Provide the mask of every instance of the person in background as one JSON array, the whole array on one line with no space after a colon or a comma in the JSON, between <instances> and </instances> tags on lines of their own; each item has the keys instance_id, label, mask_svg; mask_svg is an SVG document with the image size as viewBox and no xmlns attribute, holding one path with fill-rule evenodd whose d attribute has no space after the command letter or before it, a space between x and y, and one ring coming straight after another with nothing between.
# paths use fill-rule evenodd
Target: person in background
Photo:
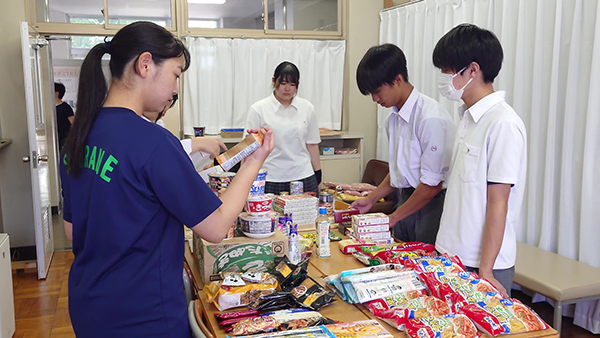
<instances>
[{"instance_id":1,"label":"person in background","mask_svg":"<svg viewBox=\"0 0 600 338\"><path fill-rule=\"evenodd\" d=\"M454 146L452 164L448 181L447 195L435 248L440 252L459 256L469 271L477 272L480 276L489 280L504 296L509 296L513 281L516 256L516 241L515 228L519 226L519 215L524 192L527 161L527 134L522 120L505 100L505 92L493 90L493 82L501 69L503 58L502 46L496 36L491 32L471 24L462 24L449 31L436 44L432 57L434 66L442 70L437 81L440 94L451 100L465 102L458 110L460 121Z\"/></svg>"},{"instance_id":2,"label":"person in background","mask_svg":"<svg viewBox=\"0 0 600 338\"><path fill-rule=\"evenodd\" d=\"M379 186L368 196L354 202L351 206L365 213L380 199L399 189L399 202L394 212L390 216L390 226L394 228L394 237L405 242L417 241L434 244L437 234L445 196L444 184L450 163L455 127L450 115L443 106L433 99L420 93L409 81L405 55L400 48L391 44L383 44L369 49L358 65L356 78L359 89L363 95L371 94L372 100L384 107L393 109L386 122L386 129L389 141L389 173Z\"/></svg>"},{"instance_id":3,"label":"person in background","mask_svg":"<svg viewBox=\"0 0 600 338\"><path fill-rule=\"evenodd\" d=\"M55 95L56 113L58 134L59 144L59 150L61 150L68 135L74 120L74 113L72 107L67 103L62 100L65 94L66 90L64 84L60 83L54 83L55 91Z\"/></svg>"},{"instance_id":4,"label":"person in background","mask_svg":"<svg viewBox=\"0 0 600 338\"><path fill-rule=\"evenodd\" d=\"M292 62L281 62L276 68L272 80L273 91L271 95L255 103L250 107L245 126L246 130L255 129L263 125L269 126L275 133L275 148L265 162L263 168L268 171L264 192L278 194L283 191L290 191L290 182L295 181L301 181L305 192L315 192L317 195L322 178L319 149L320 138L317 118L314 107L310 102L296 95L298 90L300 74L298 68Z\"/></svg>"},{"instance_id":5,"label":"person in background","mask_svg":"<svg viewBox=\"0 0 600 338\"><path fill-rule=\"evenodd\" d=\"M75 335L82 337L191 337L182 277L184 254L184 225L190 227L195 234L213 243L218 243L224 238L242 209L256 175L273 147L273 132L267 127L262 146L246 158L235 179L219 199L197 173L176 137L168 131L140 118L144 112L161 112L173 99L178 90L178 78L190 65L190 54L182 42L165 29L153 23L141 21L130 24L119 30L111 41L98 44L90 50L81 67L77 106L78 115L66 141L61 162L62 191L64 199L64 224L67 235L73 242L74 259L69 275L69 312ZM102 56L108 53L110 57L111 86L108 90L101 65Z\"/></svg>"},{"instance_id":6,"label":"person in background","mask_svg":"<svg viewBox=\"0 0 600 338\"><path fill-rule=\"evenodd\" d=\"M221 149L227 150L227 147L221 139L213 137L196 137L191 139L186 139L180 140L181 145L186 153L187 153L194 164L197 170L204 169L200 163L207 163L203 161L202 157L209 154L211 159L216 158L220 153ZM178 94L174 94L171 103L165 107L161 112L145 112L141 115L142 119L156 124L164 128L165 124L162 118L166 113L166 111L174 106L178 99ZM200 154L201 151L205 154Z\"/></svg>"}]
</instances>

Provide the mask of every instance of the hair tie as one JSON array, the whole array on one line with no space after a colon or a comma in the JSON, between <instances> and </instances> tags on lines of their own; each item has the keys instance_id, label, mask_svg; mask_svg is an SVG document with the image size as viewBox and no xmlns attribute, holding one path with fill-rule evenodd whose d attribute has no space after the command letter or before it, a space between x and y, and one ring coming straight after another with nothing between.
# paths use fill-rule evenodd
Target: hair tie
<instances>
[{"instance_id":1,"label":"hair tie","mask_svg":"<svg viewBox=\"0 0 600 338\"><path fill-rule=\"evenodd\" d=\"M112 53L111 43L110 41L106 41L104 42L105 46L105 53L110 54Z\"/></svg>"}]
</instances>

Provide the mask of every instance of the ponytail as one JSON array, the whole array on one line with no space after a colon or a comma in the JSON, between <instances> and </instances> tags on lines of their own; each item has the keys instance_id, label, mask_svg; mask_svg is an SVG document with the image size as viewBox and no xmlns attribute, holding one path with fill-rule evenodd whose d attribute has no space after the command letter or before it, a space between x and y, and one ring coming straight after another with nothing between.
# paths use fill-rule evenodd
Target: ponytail
<instances>
[{"instance_id":1,"label":"ponytail","mask_svg":"<svg viewBox=\"0 0 600 338\"><path fill-rule=\"evenodd\" d=\"M102 56L106 53L111 55L109 66L112 79L122 79L125 73L126 67L131 61L136 60L143 52L149 52L154 62L159 65L167 59L183 56L185 64L182 71L188 70L190 63L190 53L182 42L165 29L153 23L145 21L139 21L128 25L117 32L113 39L108 42L101 43L92 48L83 62L80 73L76 111L76 117L64 147L64 153L66 157L63 161L66 165L68 173L77 178L84 166L85 151L88 137L98 114L106 98L107 92L107 86L101 65Z\"/></svg>"},{"instance_id":2,"label":"ponytail","mask_svg":"<svg viewBox=\"0 0 600 338\"><path fill-rule=\"evenodd\" d=\"M107 85L102 68L101 63L102 58L109 47L110 42L104 42L99 44L92 48L84 60L81 67L79 79L76 109L76 117L65 143L64 149L66 166L69 173L77 177L83 168L87 138L103 103L106 97L107 91Z\"/></svg>"}]
</instances>

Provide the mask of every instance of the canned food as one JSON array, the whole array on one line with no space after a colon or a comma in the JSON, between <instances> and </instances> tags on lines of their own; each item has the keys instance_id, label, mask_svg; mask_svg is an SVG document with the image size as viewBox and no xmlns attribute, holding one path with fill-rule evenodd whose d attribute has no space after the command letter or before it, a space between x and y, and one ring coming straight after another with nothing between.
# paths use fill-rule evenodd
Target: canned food
<instances>
[{"instance_id":1,"label":"canned food","mask_svg":"<svg viewBox=\"0 0 600 338\"><path fill-rule=\"evenodd\" d=\"M303 194L303 182L301 181L292 181L290 184L290 194L293 195L298 195Z\"/></svg>"},{"instance_id":2,"label":"canned food","mask_svg":"<svg viewBox=\"0 0 600 338\"><path fill-rule=\"evenodd\" d=\"M323 191L319 195L319 202L322 203L328 203L333 204L334 197L333 196L331 193Z\"/></svg>"},{"instance_id":3,"label":"canned food","mask_svg":"<svg viewBox=\"0 0 600 338\"><path fill-rule=\"evenodd\" d=\"M215 194L218 198L227 188L230 184L236 173L228 172L222 172L220 173L211 173L207 176L209 176L209 185L211 189Z\"/></svg>"}]
</instances>

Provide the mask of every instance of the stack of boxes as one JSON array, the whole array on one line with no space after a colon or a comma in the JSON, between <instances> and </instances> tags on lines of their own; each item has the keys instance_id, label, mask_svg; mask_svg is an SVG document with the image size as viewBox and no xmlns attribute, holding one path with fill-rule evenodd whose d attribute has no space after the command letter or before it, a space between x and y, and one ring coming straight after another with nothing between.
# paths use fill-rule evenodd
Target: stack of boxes
<instances>
[{"instance_id":1,"label":"stack of boxes","mask_svg":"<svg viewBox=\"0 0 600 338\"><path fill-rule=\"evenodd\" d=\"M300 195L293 195L277 196L273 204L273 210L282 215L291 213L293 222L299 225L299 231L304 224L305 228L310 224L310 229L314 229L317 216L318 198L308 195L302 194Z\"/></svg>"},{"instance_id":2,"label":"stack of boxes","mask_svg":"<svg viewBox=\"0 0 600 338\"><path fill-rule=\"evenodd\" d=\"M372 214L354 215L352 217L352 226L354 234L359 240L369 240L377 244L388 244L393 242L389 228L389 217L382 213L370 213Z\"/></svg>"}]
</instances>

